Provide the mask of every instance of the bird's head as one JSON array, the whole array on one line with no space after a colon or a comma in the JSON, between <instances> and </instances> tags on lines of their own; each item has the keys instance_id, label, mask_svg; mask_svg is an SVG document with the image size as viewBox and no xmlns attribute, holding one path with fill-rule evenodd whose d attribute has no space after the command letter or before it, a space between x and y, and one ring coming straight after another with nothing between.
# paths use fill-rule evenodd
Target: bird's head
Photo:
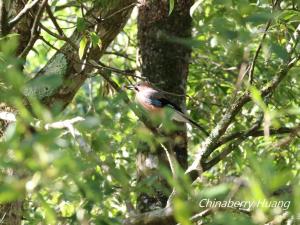
<instances>
[{"instance_id":1,"label":"bird's head","mask_svg":"<svg viewBox=\"0 0 300 225\"><path fill-rule=\"evenodd\" d=\"M140 82L139 82L134 85L127 86L127 88L132 89L136 92L144 91L146 90L153 89L152 85L148 82L146 81L142 81Z\"/></svg>"}]
</instances>

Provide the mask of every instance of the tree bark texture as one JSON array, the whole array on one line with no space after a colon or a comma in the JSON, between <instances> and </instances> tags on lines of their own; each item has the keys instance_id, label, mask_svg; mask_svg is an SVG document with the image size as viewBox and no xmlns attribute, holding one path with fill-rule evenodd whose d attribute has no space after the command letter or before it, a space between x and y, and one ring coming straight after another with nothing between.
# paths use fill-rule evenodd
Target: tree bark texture
<instances>
[{"instance_id":1,"label":"tree bark texture","mask_svg":"<svg viewBox=\"0 0 300 225\"><path fill-rule=\"evenodd\" d=\"M165 91L178 94L176 95L167 95L168 98L185 110L185 101L186 85L191 49L175 41L191 37L191 18L189 14L189 10L193 2L192 0L181 0L175 1L175 6L173 11L169 16L169 1L165 0L143 0L139 8L138 25L138 33L139 45L142 62L142 75L158 88ZM137 171L138 181L140 182L150 175L157 177L157 181L163 186L167 187L166 182L158 175L158 168L160 164L169 165L164 150L158 147L155 153L151 152L149 147L142 142L138 150L137 161ZM186 128L184 124L180 124L181 130L168 134L169 139L168 148L175 156L181 167L185 169L187 166L187 145ZM142 212L150 211L154 209L164 207L168 198L168 194L159 190L154 187L155 194L141 193L138 198L138 209Z\"/></svg>"},{"instance_id":2,"label":"tree bark texture","mask_svg":"<svg viewBox=\"0 0 300 225\"><path fill-rule=\"evenodd\" d=\"M0 36L3 37L10 33L17 33L19 36L19 41L18 46L16 50L16 55L20 54L26 47L30 39L30 29L32 25L34 18L29 15L25 15L19 23L10 30L7 26L9 19L13 18L22 10L24 6L28 1L24 1L18 0L14 1L6 0L1 0L0 7L1 14L0 17ZM21 224L22 216L22 207L23 201L19 200L13 202L4 204L0 204L0 224L17 225ZM8 121L0 120L0 139L3 135L5 130L8 125ZM11 112L15 110L6 104L0 102L0 111L4 111ZM12 176L14 171L5 171L6 175ZM1 174L3 171L1 169Z\"/></svg>"},{"instance_id":3,"label":"tree bark texture","mask_svg":"<svg viewBox=\"0 0 300 225\"><path fill-rule=\"evenodd\" d=\"M42 103L50 108L56 105L60 105L60 112L72 100L77 91L88 77L88 73L94 68L84 65L78 56L78 50L74 49L70 43L66 43L49 61L47 65L29 82L24 89L24 95L28 97L37 97ZM101 48L92 48L88 49L85 60L87 61L92 60L98 61L111 42L123 28L127 21L132 11L134 0L126 0L122 1L112 1L106 6L102 8L95 7L90 14L85 17L96 26L88 28L94 31L96 30L101 40L102 45ZM31 37L31 29L34 18L34 11L28 13L11 29L7 29L7 23L10 18L14 18L23 8L28 1L16 0L17 1L4 0L0 0L0 36L4 36L11 32L19 34L19 45L15 54L18 55L26 48ZM13 225L21 224L22 216L22 200L0 205L0 224ZM70 38L78 47L83 34L76 30ZM2 136L7 124L6 122L0 120L0 137ZM0 103L0 111L12 111L5 103ZM100 22L94 20L97 15L101 15L104 20ZM49 83L49 79L56 80L55 85Z\"/></svg>"}]
</instances>

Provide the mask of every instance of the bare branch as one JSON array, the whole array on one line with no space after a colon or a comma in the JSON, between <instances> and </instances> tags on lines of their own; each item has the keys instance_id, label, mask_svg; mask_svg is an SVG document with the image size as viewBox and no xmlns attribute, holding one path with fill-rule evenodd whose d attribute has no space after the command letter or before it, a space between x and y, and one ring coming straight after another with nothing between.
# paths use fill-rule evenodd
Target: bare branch
<instances>
[{"instance_id":1,"label":"bare branch","mask_svg":"<svg viewBox=\"0 0 300 225\"><path fill-rule=\"evenodd\" d=\"M268 29L269 29L272 22L272 19L269 19L264 30L263 35L256 51L253 59L250 65L249 76L249 84L252 84L253 80L254 70L256 62L262 48L263 43L266 37ZM275 1L272 5L272 10L274 10L278 4L279 4L280 0L275 0Z\"/></svg>"},{"instance_id":2,"label":"bare branch","mask_svg":"<svg viewBox=\"0 0 300 225\"><path fill-rule=\"evenodd\" d=\"M43 13L45 7L47 3L47 0L43 0L38 10L32 26L31 33L31 37L29 41L29 42L26 47L23 51L18 57L20 58L24 58L32 48L35 42L38 38L38 26Z\"/></svg>"},{"instance_id":3,"label":"bare branch","mask_svg":"<svg viewBox=\"0 0 300 225\"><path fill-rule=\"evenodd\" d=\"M53 24L57 30L58 32L61 36L65 36L63 31L59 25L56 19L51 10L50 6L47 4L46 6L46 10Z\"/></svg>"},{"instance_id":4,"label":"bare branch","mask_svg":"<svg viewBox=\"0 0 300 225\"><path fill-rule=\"evenodd\" d=\"M31 2L30 3L25 5L23 9L12 19L8 22L8 25L10 29L16 25L28 12L40 2L40 0L35 0Z\"/></svg>"},{"instance_id":5,"label":"bare branch","mask_svg":"<svg viewBox=\"0 0 300 225\"><path fill-rule=\"evenodd\" d=\"M246 131L242 131L236 132L232 134L226 136L220 139L220 141L218 142L216 147L218 147L222 145L235 139L240 138L243 136L252 137L257 137L265 135L263 130L255 130L250 132ZM290 133L293 129L291 128L286 127L282 127L278 129L271 129L270 131L270 135L277 135Z\"/></svg>"},{"instance_id":6,"label":"bare branch","mask_svg":"<svg viewBox=\"0 0 300 225\"><path fill-rule=\"evenodd\" d=\"M125 58L126 59L130 61L136 62L134 61L136 60L131 58L124 52L125 53L121 52L111 51L108 51L104 52L104 54L109 55L114 55Z\"/></svg>"},{"instance_id":7,"label":"bare branch","mask_svg":"<svg viewBox=\"0 0 300 225\"><path fill-rule=\"evenodd\" d=\"M53 32L42 24L41 22L40 24L39 24L41 28L49 34L56 38L60 40L62 40L66 42L71 45L72 48L77 51L78 50L78 46L69 38L64 35L65 34L61 35L57 34Z\"/></svg>"},{"instance_id":8,"label":"bare branch","mask_svg":"<svg viewBox=\"0 0 300 225\"><path fill-rule=\"evenodd\" d=\"M264 32L258 47L256 51L252 61L250 65L249 74L249 84L252 84L253 80L254 70L257 59L262 48L263 41L265 40L267 33L268 30L271 24L271 21L273 20L269 20L266 25Z\"/></svg>"},{"instance_id":9,"label":"bare branch","mask_svg":"<svg viewBox=\"0 0 300 225\"><path fill-rule=\"evenodd\" d=\"M101 20L106 20L118 14L123 12L123 11L134 7L137 3L135 2L133 3L132 3L122 8L111 14L106 17L105 17Z\"/></svg>"},{"instance_id":10,"label":"bare branch","mask_svg":"<svg viewBox=\"0 0 300 225\"><path fill-rule=\"evenodd\" d=\"M80 148L81 149L86 153L91 153L92 151L92 149L90 145L86 143L86 142L80 133L76 128L74 128L73 124L79 122L84 121L85 119L81 117L75 117L75 118L68 120L61 121L45 125L45 129L47 130L51 128L60 129L64 129L64 128L68 130L74 139L78 144Z\"/></svg>"},{"instance_id":11,"label":"bare branch","mask_svg":"<svg viewBox=\"0 0 300 225\"><path fill-rule=\"evenodd\" d=\"M298 126L292 129L289 136L278 141L275 146L278 147L286 146L287 145L291 143L298 135L299 138L300 126L299 124Z\"/></svg>"},{"instance_id":12,"label":"bare branch","mask_svg":"<svg viewBox=\"0 0 300 225\"><path fill-rule=\"evenodd\" d=\"M59 5L55 7L55 11L59 11L65 9L65 8L74 7L78 7L80 6L78 2L79 1L68 1L68 2L62 5Z\"/></svg>"},{"instance_id":13,"label":"bare branch","mask_svg":"<svg viewBox=\"0 0 300 225\"><path fill-rule=\"evenodd\" d=\"M98 63L92 60L90 60L87 64L96 68L99 70L104 70L113 72L120 75L130 76L135 78L142 79L146 79L140 76L136 75L135 74L136 69L130 70L120 70L120 69L108 66L100 62Z\"/></svg>"},{"instance_id":14,"label":"bare branch","mask_svg":"<svg viewBox=\"0 0 300 225\"><path fill-rule=\"evenodd\" d=\"M85 119L81 117L75 117L75 118L67 120L51 123L44 125L45 130L54 129L67 129L76 141L81 149L85 151L85 153L89 153L92 152L90 145L86 143L79 131L75 128L74 128L73 124L79 122L84 121ZM1 120L5 120L11 122L15 122L17 121L16 116L16 114L11 112L0 111L0 118ZM40 121L36 122L37 126L42 122Z\"/></svg>"},{"instance_id":15,"label":"bare branch","mask_svg":"<svg viewBox=\"0 0 300 225\"><path fill-rule=\"evenodd\" d=\"M57 48L49 42L42 36L39 36L39 40L40 39L46 44L53 49L59 52L60 52L60 49Z\"/></svg>"}]
</instances>

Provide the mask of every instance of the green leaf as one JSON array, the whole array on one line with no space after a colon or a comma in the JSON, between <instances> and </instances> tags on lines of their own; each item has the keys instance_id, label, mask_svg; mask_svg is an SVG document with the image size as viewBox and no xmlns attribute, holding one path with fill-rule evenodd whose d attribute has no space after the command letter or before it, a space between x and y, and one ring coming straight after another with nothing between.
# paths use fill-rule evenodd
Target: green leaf
<instances>
[{"instance_id":1,"label":"green leaf","mask_svg":"<svg viewBox=\"0 0 300 225\"><path fill-rule=\"evenodd\" d=\"M189 207L186 206L188 206L187 203L182 200L178 198L175 198L173 203L174 203L175 216L177 221L181 223L179 224L186 225L190 225L192 224L189 219L191 215Z\"/></svg>"},{"instance_id":2,"label":"green leaf","mask_svg":"<svg viewBox=\"0 0 300 225\"><path fill-rule=\"evenodd\" d=\"M253 25L258 25L266 23L268 20L272 19L274 15L270 12L266 10L259 12L257 12L245 18L245 21L251 23L255 24Z\"/></svg>"},{"instance_id":3,"label":"green leaf","mask_svg":"<svg viewBox=\"0 0 300 225\"><path fill-rule=\"evenodd\" d=\"M76 26L79 32L84 32L82 31L86 30L86 24L84 19L80 17L77 19L77 23Z\"/></svg>"},{"instance_id":4,"label":"green leaf","mask_svg":"<svg viewBox=\"0 0 300 225\"><path fill-rule=\"evenodd\" d=\"M261 92L257 89L255 87L251 87L250 89L251 93L251 96L254 102L265 111L267 110L267 105L265 104L261 95Z\"/></svg>"},{"instance_id":5,"label":"green leaf","mask_svg":"<svg viewBox=\"0 0 300 225\"><path fill-rule=\"evenodd\" d=\"M212 199L217 198L223 196L224 196L228 193L229 189L229 186L226 184L221 184L216 186L215 186L204 189L201 193L201 196L204 198L208 198Z\"/></svg>"},{"instance_id":6,"label":"green leaf","mask_svg":"<svg viewBox=\"0 0 300 225\"><path fill-rule=\"evenodd\" d=\"M61 212L63 217L70 217L74 214L75 210L75 208L73 204L66 202L62 202L60 206L60 210Z\"/></svg>"},{"instance_id":7,"label":"green leaf","mask_svg":"<svg viewBox=\"0 0 300 225\"><path fill-rule=\"evenodd\" d=\"M91 37L90 35L92 43L94 47L98 45L100 48L101 46L101 40L99 36L94 32L92 32L90 33Z\"/></svg>"},{"instance_id":8,"label":"green leaf","mask_svg":"<svg viewBox=\"0 0 300 225\"><path fill-rule=\"evenodd\" d=\"M276 43L271 43L271 50L276 56L285 61L287 61L289 57L289 55L286 49L287 48L285 48L281 46Z\"/></svg>"},{"instance_id":9,"label":"green leaf","mask_svg":"<svg viewBox=\"0 0 300 225\"><path fill-rule=\"evenodd\" d=\"M170 0L169 3L169 15L171 15L172 11L173 13L175 2L175 0Z\"/></svg>"},{"instance_id":10,"label":"green leaf","mask_svg":"<svg viewBox=\"0 0 300 225\"><path fill-rule=\"evenodd\" d=\"M82 59L84 52L87 42L87 38L85 36L81 39L79 49L79 58Z\"/></svg>"}]
</instances>

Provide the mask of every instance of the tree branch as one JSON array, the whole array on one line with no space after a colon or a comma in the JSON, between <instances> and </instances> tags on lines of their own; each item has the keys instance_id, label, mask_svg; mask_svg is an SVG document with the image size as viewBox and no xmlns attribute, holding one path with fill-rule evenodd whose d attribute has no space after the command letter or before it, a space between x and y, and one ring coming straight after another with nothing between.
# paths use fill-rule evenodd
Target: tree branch
<instances>
[{"instance_id":1,"label":"tree branch","mask_svg":"<svg viewBox=\"0 0 300 225\"><path fill-rule=\"evenodd\" d=\"M82 34L76 29L73 34L69 39L72 40L72 43L68 41L48 62L48 64L31 80L27 84L25 88L25 96L34 96L40 100L45 105L49 107L53 106L53 104L60 104L62 109L70 102L77 91L81 86L88 76L88 75L94 68L90 66L86 66L83 68L78 56L78 52L73 50L75 46L71 44L75 42L77 49L82 36ZM91 10L91 12L86 15L86 19L93 21L94 25L87 27L98 34L102 42L101 49L97 46L88 52L88 60L93 60L98 61L105 51L107 47L124 26L131 13L132 8L128 8L119 13L107 20L99 22L93 19L90 14L94 13L98 15L108 16L134 2L134 0L124 0L117 4L113 4L106 8L105 9L94 6ZM62 82L52 86L43 80L43 79L47 73L48 77L55 77ZM55 67L55 73L52 72ZM44 29L43 24L41 27Z\"/></svg>"},{"instance_id":2,"label":"tree branch","mask_svg":"<svg viewBox=\"0 0 300 225\"><path fill-rule=\"evenodd\" d=\"M78 46L69 38L64 35L64 32L61 36L61 34L57 34L54 32L53 32L42 24L41 22L40 24L39 24L42 29L52 36L60 40L62 40L71 45L73 49L77 51L78 50Z\"/></svg>"},{"instance_id":3,"label":"tree branch","mask_svg":"<svg viewBox=\"0 0 300 225\"><path fill-rule=\"evenodd\" d=\"M84 121L85 119L81 117L76 117L68 120L60 121L48 124L45 125L45 129L48 130L51 128L58 129L64 129L64 128L68 130L74 139L78 144L80 148L81 149L87 154L91 153L92 151L92 149L90 145L86 143L86 142L80 133L76 128L74 128L73 124L79 122Z\"/></svg>"},{"instance_id":4,"label":"tree branch","mask_svg":"<svg viewBox=\"0 0 300 225\"><path fill-rule=\"evenodd\" d=\"M31 32L31 36L29 41L26 47L23 51L19 56L19 58L25 58L25 57L32 48L35 42L38 38L38 25L42 16L43 12L48 0L43 0L38 10L32 26Z\"/></svg>"},{"instance_id":5,"label":"tree branch","mask_svg":"<svg viewBox=\"0 0 300 225\"><path fill-rule=\"evenodd\" d=\"M54 25L58 32L61 36L65 36L63 31L59 25L56 19L51 10L50 6L47 4L46 7L46 11L50 18L53 24Z\"/></svg>"},{"instance_id":6,"label":"tree branch","mask_svg":"<svg viewBox=\"0 0 300 225\"><path fill-rule=\"evenodd\" d=\"M216 145L216 147L218 147L222 145L235 139L236 139L240 138L244 136L251 137L255 137L264 136L264 130L255 130L250 132L246 131L239 131L232 134L226 136L220 139L220 140ZM277 135L290 133L293 129L291 128L286 127L282 127L278 129L271 129L270 131L270 135Z\"/></svg>"},{"instance_id":7,"label":"tree branch","mask_svg":"<svg viewBox=\"0 0 300 225\"><path fill-rule=\"evenodd\" d=\"M192 164L187 170L186 173L189 173L193 171L203 171L202 165L213 151L217 148L217 144L219 140L224 134L231 123L233 119L239 112L245 104L251 100L250 93L248 90L231 105L227 109L220 121L215 127L210 134L203 143L200 149L196 155L195 159ZM262 88L261 94L263 97L273 93L273 92L277 87L282 80L287 76L289 70L296 64L299 59L299 55L298 57L293 59L289 63L282 65L278 72L273 79Z\"/></svg>"},{"instance_id":8,"label":"tree branch","mask_svg":"<svg viewBox=\"0 0 300 225\"><path fill-rule=\"evenodd\" d=\"M273 19L269 19L264 30L263 35L256 51L253 59L250 66L249 73L249 83L252 84L253 80L254 70L257 59L262 48L262 45L266 37L267 33L268 30L271 24L272 20ZM276 0L272 6L272 10L274 10L276 6L277 6L280 1L281 0Z\"/></svg>"},{"instance_id":9,"label":"tree branch","mask_svg":"<svg viewBox=\"0 0 300 225\"><path fill-rule=\"evenodd\" d=\"M30 3L25 5L23 9L12 19L8 22L9 29L10 29L16 25L26 14L40 2L40 0L35 0L31 2Z\"/></svg>"},{"instance_id":10,"label":"tree branch","mask_svg":"<svg viewBox=\"0 0 300 225\"><path fill-rule=\"evenodd\" d=\"M77 2L79 1L68 1L68 2L62 5L59 5L55 7L55 11L59 11L65 9L65 8L74 7L80 7L79 3Z\"/></svg>"}]
</instances>

